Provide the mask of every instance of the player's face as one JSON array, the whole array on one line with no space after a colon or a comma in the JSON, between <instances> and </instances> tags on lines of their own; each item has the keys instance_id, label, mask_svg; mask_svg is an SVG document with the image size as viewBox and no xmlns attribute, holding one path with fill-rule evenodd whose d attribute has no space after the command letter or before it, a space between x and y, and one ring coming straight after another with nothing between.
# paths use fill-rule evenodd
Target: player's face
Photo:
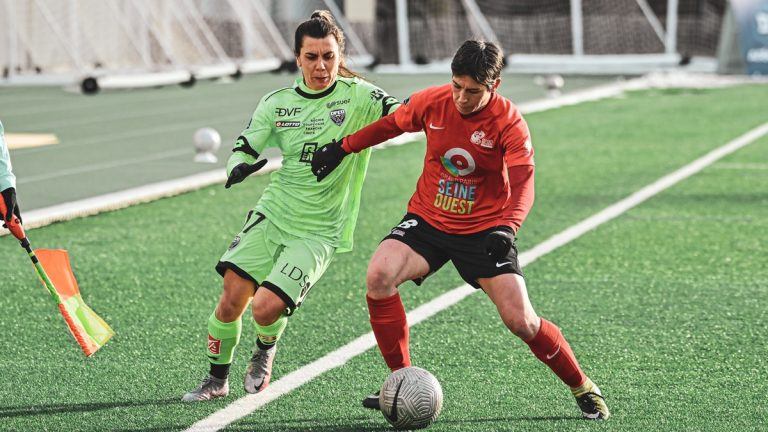
<instances>
[{"instance_id":1,"label":"player's face","mask_svg":"<svg viewBox=\"0 0 768 432\"><path fill-rule=\"evenodd\" d=\"M334 83L337 76L340 63L339 46L333 35L329 35L321 39L304 36L299 56L297 58L297 65L301 68L305 84L312 90L323 90Z\"/></svg>"},{"instance_id":2,"label":"player's face","mask_svg":"<svg viewBox=\"0 0 768 432\"><path fill-rule=\"evenodd\" d=\"M497 89L500 83L500 79L497 79L491 87L479 83L471 77L462 75L461 76L453 75L452 80L453 100L458 111L463 115L467 115L480 110L488 104L492 93Z\"/></svg>"}]
</instances>

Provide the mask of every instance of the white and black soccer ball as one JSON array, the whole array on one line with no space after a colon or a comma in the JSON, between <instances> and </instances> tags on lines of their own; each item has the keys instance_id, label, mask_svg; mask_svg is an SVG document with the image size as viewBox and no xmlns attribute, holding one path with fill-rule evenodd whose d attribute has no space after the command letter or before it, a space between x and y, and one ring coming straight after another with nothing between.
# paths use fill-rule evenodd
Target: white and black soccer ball
<instances>
[{"instance_id":1,"label":"white and black soccer ball","mask_svg":"<svg viewBox=\"0 0 768 432\"><path fill-rule=\"evenodd\" d=\"M418 367L407 367L396 371L389 375L382 386L379 397L380 407L382 413L386 419L395 429L402 430L422 429L431 425L437 418L442 408L443 398L441 385L431 373Z\"/></svg>"},{"instance_id":2,"label":"white and black soccer ball","mask_svg":"<svg viewBox=\"0 0 768 432\"><path fill-rule=\"evenodd\" d=\"M205 162L214 163L217 159L214 153L220 148L221 142L221 137L217 130L209 127L205 127L197 130L193 136L193 141L196 154L195 161L200 162Z\"/></svg>"},{"instance_id":3,"label":"white and black soccer ball","mask_svg":"<svg viewBox=\"0 0 768 432\"><path fill-rule=\"evenodd\" d=\"M198 152L214 152L218 150L221 144L221 137L217 130L209 127L205 127L197 130L194 134L193 139L195 147Z\"/></svg>"}]
</instances>

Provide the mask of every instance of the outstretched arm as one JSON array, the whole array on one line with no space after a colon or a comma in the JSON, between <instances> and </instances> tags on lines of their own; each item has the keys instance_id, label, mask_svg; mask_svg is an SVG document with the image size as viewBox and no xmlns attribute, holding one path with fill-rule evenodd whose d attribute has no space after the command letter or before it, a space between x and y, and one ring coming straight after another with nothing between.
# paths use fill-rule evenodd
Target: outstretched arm
<instances>
[{"instance_id":1,"label":"outstretched arm","mask_svg":"<svg viewBox=\"0 0 768 432\"><path fill-rule=\"evenodd\" d=\"M342 144L342 149L348 153L352 152L356 153L400 135L405 132L397 125L395 115L388 115L348 136L343 139Z\"/></svg>"},{"instance_id":2,"label":"outstretched arm","mask_svg":"<svg viewBox=\"0 0 768 432\"><path fill-rule=\"evenodd\" d=\"M311 164L312 168L312 172L316 175L318 182L321 181L336 168L340 165L344 157L353 152L356 153L385 141L391 138L398 136L404 132L396 123L394 114L386 116L339 141L334 140L321 148L314 154Z\"/></svg>"}]
</instances>

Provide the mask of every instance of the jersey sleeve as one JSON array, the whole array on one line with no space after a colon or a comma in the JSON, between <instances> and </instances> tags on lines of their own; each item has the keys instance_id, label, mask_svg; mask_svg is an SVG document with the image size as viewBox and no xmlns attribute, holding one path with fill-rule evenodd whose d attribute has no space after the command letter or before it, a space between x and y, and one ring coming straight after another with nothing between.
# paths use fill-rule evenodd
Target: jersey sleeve
<instances>
[{"instance_id":1,"label":"jersey sleeve","mask_svg":"<svg viewBox=\"0 0 768 432\"><path fill-rule=\"evenodd\" d=\"M5 142L4 133L2 123L0 123L0 191L16 186L15 176L12 172L12 167L8 149Z\"/></svg>"},{"instance_id":2,"label":"jersey sleeve","mask_svg":"<svg viewBox=\"0 0 768 432\"><path fill-rule=\"evenodd\" d=\"M416 132L424 129L423 115L424 107L428 102L428 98L424 91L420 91L403 101L402 107L395 112L395 120L398 127L404 132Z\"/></svg>"},{"instance_id":3,"label":"jersey sleeve","mask_svg":"<svg viewBox=\"0 0 768 432\"><path fill-rule=\"evenodd\" d=\"M509 126L504 131L502 137L504 148L504 159L507 167L523 165L534 165L534 151L528 127L526 121L516 109L511 115Z\"/></svg>"},{"instance_id":4,"label":"jersey sleeve","mask_svg":"<svg viewBox=\"0 0 768 432\"><path fill-rule=\"evenodd\" d=\"M366 85L361 85L361 89L368 94L361 97L367 97L368 102L367 119L367 123L371 123L396 111L401 105L397 99L389 95L382 89L372 84L362 81Z\"/></svg>"},{"instance_id":5,"label":"jersey sleeve","mask_svg":"<svg viewBox=\"0 0 768 432\"><path fill-rule=\"evenodd\" d=\"M234 167L241 163L253 164L258 159L259 155L264 149L270 145L273 132L274 123L271 116L272 111L266 97L260 101L247 126L238 137L233 148L233 152L227 163L227 174L229 175Z\"/></svg>"}]
</instances>

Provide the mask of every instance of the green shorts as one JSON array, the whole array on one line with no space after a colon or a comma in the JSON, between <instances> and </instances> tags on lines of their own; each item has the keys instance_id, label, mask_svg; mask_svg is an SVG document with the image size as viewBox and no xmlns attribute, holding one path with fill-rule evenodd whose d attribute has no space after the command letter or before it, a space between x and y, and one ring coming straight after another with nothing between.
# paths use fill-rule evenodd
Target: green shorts
<instances>
[{"instance_id":1,"label":"green shorts","mask_svg":"<svg viewBox=\"0 0 768 432\"><path fill-rule=\"evenodd\" d=\"M278 295L287 305L286 315L291 315L303 302L307 295L327 269L335 254L335 247L316 240L297 237L283 231L261 214L252 210L248 214L244 227L235 237L217 265L216 270L223 276L227 269L232 270L241 277L255 282L257 286L266 288Z\"/></svg>"}]
</instances>

